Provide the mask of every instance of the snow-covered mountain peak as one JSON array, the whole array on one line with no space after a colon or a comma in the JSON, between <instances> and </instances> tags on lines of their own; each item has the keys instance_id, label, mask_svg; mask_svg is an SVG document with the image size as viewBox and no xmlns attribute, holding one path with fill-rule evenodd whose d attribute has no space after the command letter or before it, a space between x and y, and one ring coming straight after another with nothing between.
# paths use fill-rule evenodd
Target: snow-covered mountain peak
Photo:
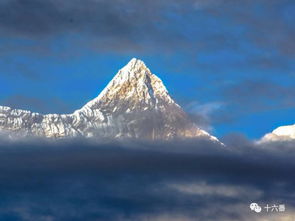
<instances>
[{"instance_id":1,"label":"snow-covered mountain peak","mask_svg":"<svg viewBox=\"0 0 295 221\"><path fill-rule=\"evenodd\" d=\"M119 101L121 103L123 102L128 103L129 109L143 108L157 108L159 104L164 102L169 103L175 103L169 94L166 88L160 78L155 75L151 73L150 69L146 66L144 62L138 59L133 58L128 64L121 69L119 71L109 83L104 90L100 93L98 97L91 101L86 105L87 107L100 106L117 106Z\"/></svg>"},{"instance_id":2,"label":"snow-covered mountain peak","mask_svg":"<svg viewBox=\"0 0 295 221\"><path fill-rule=\"evenodd\" d=\"M124 68L132 70L137 69L143 68L144 70L144 68L147 69L147 68L145 64L142 60L136 58L132 58Z\"/></svg>"},{"instance_id":3,"label":"snow-covered mountain peak","mask_svg":"<svg viewBox=\"0 0 295 221\"><path fill-rule=\"evenodd\" d=\"M148 83L147 80L147 79L152 77L152 73L151 72L148 68L143 61L142 61L138 59L134 58L130 60L129 63L122 68L113 79L114 83L119 84L123 83L127 81L135 81L144 84L144 83Z\"/></svg>"},{"instance_id":4,"label":"snow-covered mountain peak","mask_svg":"<svg viewBox=\"0 0 295 221\"><path fill-rule=\"evenodd\" d=\"M172 99L162 81L146 67L143 61L134 58L116 74L103 91L94 99L78 110L71 114L57 115L48 114L44 115L27 111L10 109L0 106L0 131L7 131L26 136L28 135L59 138L62 137L73 137L80 136L84 137L111 138L123 138L158 139L163 140L174 138L202 137L218 143L217 139L199 128L191 121L181 107Z\"/></svg>"}]
</instances>

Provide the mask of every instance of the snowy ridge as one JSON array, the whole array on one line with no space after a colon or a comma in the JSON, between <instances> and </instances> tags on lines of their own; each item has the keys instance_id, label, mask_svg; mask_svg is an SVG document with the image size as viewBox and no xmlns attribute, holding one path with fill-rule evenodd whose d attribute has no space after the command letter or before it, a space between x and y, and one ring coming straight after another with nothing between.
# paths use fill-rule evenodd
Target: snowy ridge
<instances>
[{"instance_id":1,"label":"snowy ridge","mask_svg":"<svg viewBox=\"0 0 295 221\"><path fill-rule=\"evenodd\" d=\"M80 109L71 114L52 114L44 115L23 110L18 110L7 107L0 106L0 131L8 131L17 136L36 136L52 138L73 137L81 136L86 137L121 138L156 139L166 140L173 138L201 137L212 140L217 142L218 140L192 123L179 105L172 99L162 81L147 68L143 61L133 58L126 66L121 69L98 96Z\"/></svg>"},{"instance_id":2,"label":"snowy ridge","mask_svg":"<svg viewBox=\"0 0 295 221\"><path fill-rule=\"evenodd\" d=\"M288 141L293 140L295 139L295 123L294 125L290 125L284 126L279 127L271 132L262 137L262 138L259 142L265 143L266 142L284 141Z\"/></svg>"}]
</instances>

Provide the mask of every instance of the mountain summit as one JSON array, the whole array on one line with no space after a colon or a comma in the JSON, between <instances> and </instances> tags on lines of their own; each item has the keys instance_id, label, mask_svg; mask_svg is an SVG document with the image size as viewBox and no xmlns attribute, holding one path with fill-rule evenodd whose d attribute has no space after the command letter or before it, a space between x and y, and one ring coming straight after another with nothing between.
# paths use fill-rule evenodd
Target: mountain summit
<instances>
[{"instance_id":1,"label":"mountain summit","mask_svg":"<svg viewBox=\"0 0 295 221\"><path fill-rule=\"evenodd\" d=\"M143 61L133 58L128 64L119 71L97 98L93 99L80 109L71 114L57 115L59 114L50 114L44 115L37 113L0 106L0 130L23 136L36 136L52 138L71 137L75 137L79 136L86 137L111 138L132 138L154 140L165 140L173 138L201 137L216 141L218 140L192 123L180 106L172 99L162 81L147 68Z\"/></svg>"},{"instance_id":2,"label":"mountain summit","mask_svg":"<svg viewBox=\"0 0 295 221\"><path fill-rule=\"evenodd\" d=\"M85 106L89 107L99 103L99 105L104 107L108 109L111 107L116 108L123 108L125 112L137 109L139 110L154 109L159 109L160 101L168 104L175 103L169 95L167 90L162 81L147 68L143 61L133 58L128 64L119 71L107 86L100 94L98 97L91 101ZM126 106L122 105L123 103L129 106L125 111Z\"/></svg>"}]
</instances>

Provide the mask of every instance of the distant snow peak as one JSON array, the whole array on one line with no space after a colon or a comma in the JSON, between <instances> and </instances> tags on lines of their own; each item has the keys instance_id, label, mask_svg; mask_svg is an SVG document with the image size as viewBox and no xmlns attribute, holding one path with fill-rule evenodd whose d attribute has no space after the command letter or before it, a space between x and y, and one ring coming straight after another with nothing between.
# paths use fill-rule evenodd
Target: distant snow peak
<instances>
[{"instance_id":1,"label":"distant snow peak","mask_svg":"<svg viewBox=\"0 0 295 221\"><path fill-rule=\"evenodd\" d=\"M277 128L270 133L269 133L262 137L262 139L258 142L262 143L269 142L284 141L288 141L295 140L295 124L293 125L281 126Z\"/></svg>"},{"instance_id":2,"label":"distant snow peak","mask_svg":"<svg viewBox=\"0 0 295 221\"><path fill-rule=\"evenodd\" d=\"M159 140L165 140L173 138L185 138L202 137L218 143L218 140L192 123L182 109L171 97L162 81L148 69L144 62L138 59L134 58L119 71L100 94L94 99L72 114L62 115L44 115L27 111L15 110L4 107L0 107L0 130L11 131L20 134L57 138L64 137L74 137L79 136L86 137L111 138L115 139L120 138L133 138Z\"/></svg>"}]
</instances>

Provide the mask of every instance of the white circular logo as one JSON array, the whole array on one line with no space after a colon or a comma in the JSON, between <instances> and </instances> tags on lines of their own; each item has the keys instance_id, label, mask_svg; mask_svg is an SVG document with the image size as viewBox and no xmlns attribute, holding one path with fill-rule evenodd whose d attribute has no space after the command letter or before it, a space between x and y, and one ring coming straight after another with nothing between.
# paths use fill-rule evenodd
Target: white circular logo
<instances>
[{"instance_id":1,"label":"white circular logo","mask_svg":"<svg viewBox=\"0 0 295 221\"><path fill-rule=\"evenodd\" d=\"M251 211L255 211L256 213L260 213L262 210L262 208L256 203L251 203L250 206Z\"/></svg>"}]
</instances>

